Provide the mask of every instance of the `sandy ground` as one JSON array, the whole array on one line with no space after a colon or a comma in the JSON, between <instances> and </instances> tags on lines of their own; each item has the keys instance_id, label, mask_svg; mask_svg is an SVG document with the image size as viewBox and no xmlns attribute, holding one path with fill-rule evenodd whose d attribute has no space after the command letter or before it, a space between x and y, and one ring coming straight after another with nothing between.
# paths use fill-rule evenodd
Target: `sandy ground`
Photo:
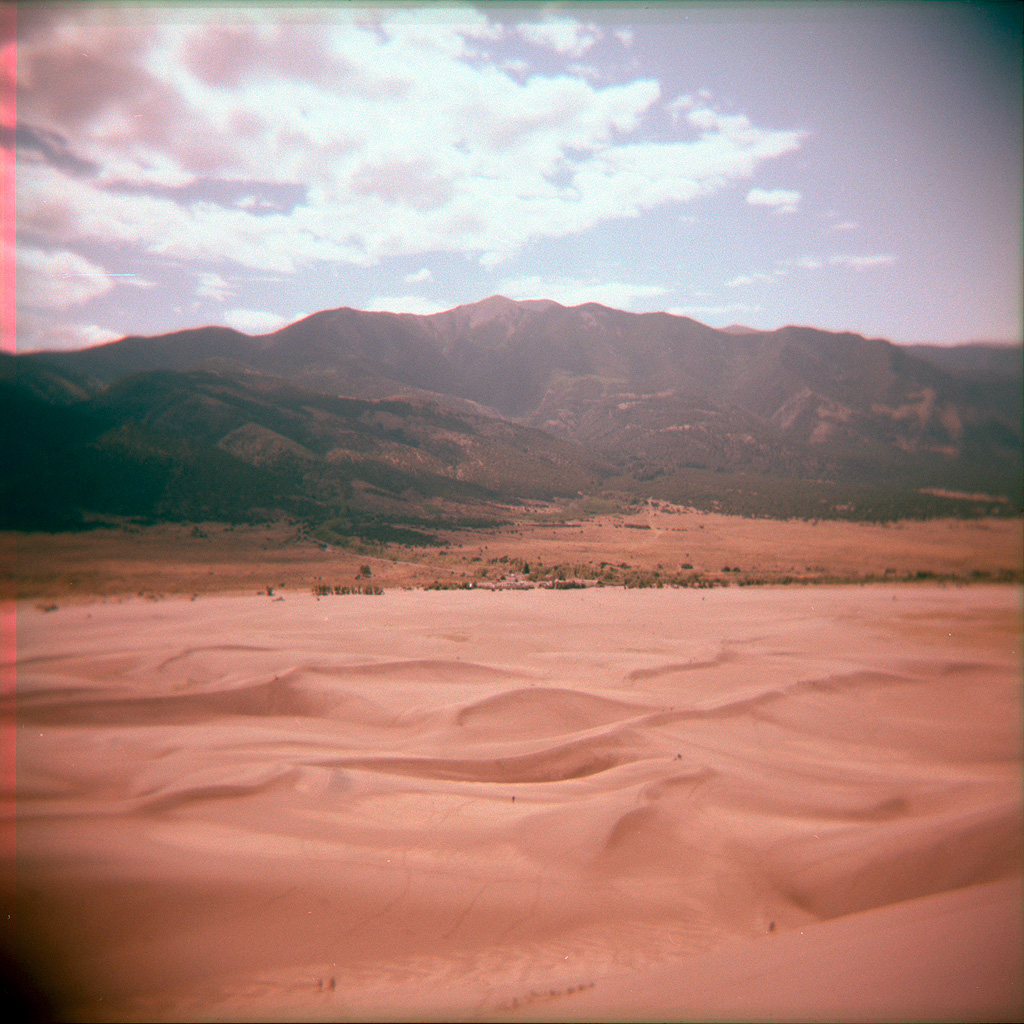
<instances>
[{"instance_id":1,"label":"sandy ground","mask_svg":"<svg viewBox=\"0 0 1024 1024\"><path fill-rule=\"evenodd\" d=\"M495 583L508 573L510 558L529 562L533 566L622 564L644 572L697 573L717 583L897 579L927 574L938 577L1020 581L1024 554L1024 533L1020 519L900 521L891 524L755 519L701 512L662 504L626 514L573 519L557 506L540 506L536 510L506 509L509 524L497 529L444 534L447 549L396 547L355 551L299 539L296 526L233 527L222 524L164 525L128 530L100 529L82 533L44 534L0 533L0 598L87 598L99 595L151 595L310 590L314 585L351 586L371 583L387 588L429 586L433 581ZM372 571L369 577L359 575L364 565Z\"/></svg>"},{"instance_id":2,"label":"sandy ground","mask_svg":"<svg viewBox=\"0 0 1024 1024\"><path fill-rule=\"evenodd\" d=\"M5 803L4 850L17 849L14 915L6 935L59 1016L74 1020L330 1020L1021 1019L1021 594L1017 586L922 585L650 591L388 592L381 596L217 596L18 607L16 817Z\"/></svg>"}]
</instances>

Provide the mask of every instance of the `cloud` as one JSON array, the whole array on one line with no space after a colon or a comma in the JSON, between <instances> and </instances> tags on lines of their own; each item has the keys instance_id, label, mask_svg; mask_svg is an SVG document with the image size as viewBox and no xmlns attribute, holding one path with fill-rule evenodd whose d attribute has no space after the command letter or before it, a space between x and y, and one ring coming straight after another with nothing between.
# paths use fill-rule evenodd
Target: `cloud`
<instances>
[{"instance_id":1,"label":"cloud","mask_svg":"<svg viewBox=\"0 0 1024 1024\"><path fill-rule=\"evenodd\" d=\"M537 275L503 280L500 286L501 293L512 299L549 299L569 307L591 302L623 310L633 310L638 306L651 307L648 300L667 294L668 290L662 286L615 282L584 281L568 278L545 279Z\"/></svg>"},{"instance_id":2,"label":"cloud","mask_svg":"<svg viewBox=\"0 0 1024 1024\"><path fill-rule=\"evenodd\" d=\"M822 265L819 259L807 256L790 259L779 260L770 271L757 271L740 274L726 282L726 286L732 288L743 287L758 283L765 283L785 278L795 269L811 271L820 269Z\"/></svg>"},{"instance_id":3,"label":"cloud","mask_svg":"<svg viewBox=\"0 0 1024 1024\"><path fill-rule=\"evenodd\" d=\"M93 323L70 323L65 315L57 316L19 310L17 326L17 351L28 352L39 350L73 350L100 344L120 338L123 334Z\"/></svg>"},{"instance_id":4,"label":"cloud","mask_svg":"<svg viewBox=\"0 0 1024 1024\"><path fill-rule=\"evenodd\" d=\"M89 346L101 344L118 339L121 335L107 328L93 324L69 325L69 332L81 340L84 345Z\"/></svg>"},{"instance_id":5,"label":"cloud","mask_svg":"<svg viewBox=\"0 0 1024 1024\"><path fill-rule=\"evenodd\" d=\"M226 311L220 316L226 325L244 333L254 335L271 333L291 322L282 316L266 311L239 308Z\"/></svg>"},{"instance_id":6,"label":"cloud","mask_svg":"<svg viewBox=\"0 0 1024 1024\"><path fill-rule=\"evenodd\" d=\"M519 58L507 59L501 63L501 68L506 71L518 76L524 76L530 72L532 66L526 61Z\"/></svg>"},{"instance_id":7,"label":"cloud","mask_svg":"<svg viewBox=\"0 0 1024 1024\"><path fill-rule=\"evenodd\" d=\"M200 275L199 284L196 291L197 296L211 299L220 302L234 295L234 288L217 273L204 273Z\"/></svg>"},{"instance_id":8,"label":"cloud","mask_svg":"<svg viewBox=\"0 0 1024 1024\"><path fill-rule=\"evenodd\" d=\"M873 269L889 265L895 262L895 256L886 254L877 254L873 255L833 255L828 258L828 263L833 266L839 266L859 271Z\"/></svg>"},{"instance_id":9,"label":"cloud","mask_svg":"<svg viewBox=\"0 0 1024 1024\"><path fill-rule=\"evenodd\" d=\"M761 311L761 306L742 303L731 303L729 304L698 304L672 307L666 311L672 314L697 319L712 326L724 326L739 314L755 313Z\"/></svg>"},{"instance_id":10,"label":"cloud","mask_svg":"<svg viewBox=\"0 0 1024 1024\"><path fill-rule=\"evenodd\" d=\"M688 94L682 94L664 106L669 113L674 124L682 117L686 117L690 111L694 108L695 104L694 98Z\"/></svg>"},{"instance_id":11,"label":"cloud","mask_svg":"<svg viewBox=\"0 0 1024 1024\"><path fill-rule=\"evenodd\" d=\"M85 303L112 290L114 282L103 268L72 252L65 250L50 252L27 246L18 246L17 251L17 300L19 305L62 310Z\"/></svg>"},{"instance_id":12,"label":"cloud","mask_svg":"<svg viewBox=\"0 0 1024 1024\"><path fill-rule=\"evenodd\" d=\"M547 48L559 54L573 58L579 58L603 37L596 25L584 25L573 19L548 17L542 22L519 24L516 29L522 38L535 45Z\"/></svg>"},{"instance_id":13,"label":"cloud","mask_svg":"<svg viewBox=\"0 0 1024 1024\"><path fill-rule=\"evenodd\" d=\"M52 26L19 44L19 123L52 143L47 153L19 148L18 219L21 233L48 247L73 248L83 241L111 243L168 260L230 261L242 268L291 275L320 263L371 267L386 259L446 252L472 255L493 267L540 240L574 236L606 222L715 194L751 178L766 164L800 147L801 132L758 127L742 114L720 114L701 96L670 138L644 142L638 132L662 96L658 82L643 77L601 86L566 71L518 76L477 56L470 43L500 37L501 26L469 8L306 9L301 17L279 8L160 9L126 6L114 22L96 5L71 5L57 9ZM558 53L586 52L600 38L597 30L564 17L524 26ZM289 200L276 205L256 198L281 194Z\"/></svg>"},{"instance_id":14,"label":"cloud","mask_svg":"<svg viewBox=\"0 0 1024 1024\"><path fill-rule=\"evenodd\" d=\"M377 164L362 165L350 178L349 186L356 195L377 197L389 203L396 203L424 210L430 210L446 205L453 197L453 186L451 180L436 169L428 159L421 158L406 160L399 157L392 157Z\"/></svg>"},{"instance_id":15,"label":"cloud","mask_svg":"<svg viewBox=\"0 0 1024 1024\"><path fill-rule=\"evenodd\" d=\"M748 286L757 283L767 282L773 280L779 275L778 271L772 273L756 272L748 274L741 274L726 282L726 286L732 288Z\"/></svg>"},{"instance_id":16,"label":"cloud","mask_svg":"<svg viewBox=\"0 0 1024 1024\"><path fill-rule=\"evenodd\" d=\"M424 267L413 273L408 274L404 279L405 283L412 284L424 283L429 281L434 277L429 268Z\"/></svg>"},{"instance_id":17,"label":"cloud","mask_svg":"<svg viewBox=\"0 0 1024 1024\"><path fill-rule=\"evenodd\" d=\"M767 207L780 214L791 213L796 211L801 195L800 191L776 188L768 190L756 187L748 192L746 199L747 203L753 206Z\"/></svg>"},{"instance_id":18,"label":"cloud","mask_svg":"<svg viewBox=\"0 0 1024 1024\"><path fill-rule=\"evenodd\" d=\"M844 220L830 225L830 229L833 231L847 232L854 231L859 229L859 223L852 220Z\"/></svg>"},{"instance_id":19,"label":"cloud","mask_svg":"<svg viewBox=\"0 0 1024 1024\"><path fill-rule=\"evenodd\" d=\"M451 304L444 305L417 295L408 295L406 296L377 296L364 305L365 310L376 311L384 311L398 313L410 313L420 315L428 315L441 312L451 307Z\"/></svg>"},{"instance_id":20,"label":"cloud","mask_svg":"<svg viewBox=\"0 0 1024 1024\"><path fill-rule=\"evenodd\" d=\"M44 165L31 165L19 171L17 217L21 231L67 244L84 239L128 245L147 253L183 260L230 260L247 268L288 274L317 259L368 265L374 261L362 251L335 243L318 222L326 213L299 206L292 214L259 215L202 201L183 203L158 195L107 189Z\"/></svg>"}]
</instances>

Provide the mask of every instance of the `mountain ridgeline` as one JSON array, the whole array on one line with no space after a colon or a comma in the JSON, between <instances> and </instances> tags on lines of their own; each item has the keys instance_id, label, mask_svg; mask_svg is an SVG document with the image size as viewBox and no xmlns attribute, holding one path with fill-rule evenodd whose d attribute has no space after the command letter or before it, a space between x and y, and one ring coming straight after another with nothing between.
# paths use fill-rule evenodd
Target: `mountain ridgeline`
<instances>
[{"instance_id":1,"label":"mountain ridgeline","mask_svg":"<svg viewBox=\"0 0 1024 1024\"><path fill-rule=\"evenodd\" d=\"M337 309L319 313L257 338L217 326L147 338L133 337L75 352L43 352L2 359L0 377L11 443L4 455L4 526L59 529L107 515L167 519L252 519L284 514L315 522L336 522L383 539L415 538L427 510L481 508L489 502L612 492L761 515L887 519L904 515L1020 513L1022 464L1022 349L1013 346L903 347L853 334L794 327L768 332L710 327L665 313L632 314L592 304L568 308L549 301L516 302L499 296L430 316Z\"/></svg>"}]
</instances>

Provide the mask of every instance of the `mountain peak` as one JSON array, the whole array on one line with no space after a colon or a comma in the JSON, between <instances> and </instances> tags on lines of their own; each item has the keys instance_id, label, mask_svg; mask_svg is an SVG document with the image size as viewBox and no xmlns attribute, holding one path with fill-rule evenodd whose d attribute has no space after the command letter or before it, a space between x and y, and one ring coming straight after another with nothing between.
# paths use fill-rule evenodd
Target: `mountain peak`
<instances>
[{"instance_id":1,"label":"mountain peak","mask_svg":"<svg viewBox=\"0 0 1024 1024\"><path fill-rule=\"evenodd\" d=\"M496 309L514 307L516 304L515 300L509 298L501 294L496 293L474 303L465 304L479 308Z\"/></svg>"},{"instance_id":2,"label":"mountain peak","mask_svg":"<svg viewBox=\"0 0 1024 1024\"><path fill-rule=\"evenodd\" d=\"M471 308L484 312L500 313L524 308L540 310L558 307L560 304L552 300L546 299L535 299L515 300L500 294L494 294L482 300L458 308Z\"/></svg>"},{"instance_id":3,"label":"mountain peak","mask_svg":"<svg viewBox=\"0 0 1024 1024\"><path fill-rule=\"evenodd\" d=\"M555 302L494 296L426 317L342 308L313 315L261 339L214 327L148 339L130 339L85 351L28 356L33 393L66 401L134 374L157 370L213 370L237 377L250 371L329 395L361 400L429 394L437 401L474 402L514 422L587 447L595 457L685 496L695 474L754 473L770 476L883 483L902 472L910 480L972 493L985 487L1018 488L1020 460L1020 349L897 350L883 341L795 326L750 333L724 332L671 313L630 313L587 302L570 308ZM209 407L208 395L192 398L182 416ZM416 436L399 424L404 412L389 426L412 442ZM865 448L879 453L877 469L861 453ZM314 451L312 434L292 439ZM153 423L164 423L164 413L153 407Z\"/></svg>"},{"instance_id":4,"label":"mountain peak","mask_svg":"<svg viewBox=\"0 0 1024 1024\"><path fill-rule=\"evenodd\" d=\"M561 308L559 304L550 300L514 300L498 293L476 302L464 304L433 316L440 322L453 322L472 329L491 322L503 320L511 323L520 320L525 313Z\"/></svg>"}]
</instances>

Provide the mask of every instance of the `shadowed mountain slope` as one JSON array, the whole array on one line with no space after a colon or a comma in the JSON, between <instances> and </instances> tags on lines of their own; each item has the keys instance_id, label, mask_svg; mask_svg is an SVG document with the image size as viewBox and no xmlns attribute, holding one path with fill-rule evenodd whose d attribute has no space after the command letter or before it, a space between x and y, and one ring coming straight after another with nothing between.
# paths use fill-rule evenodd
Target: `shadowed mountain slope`
<instances>
[{"instance_id":1,"label":"shadowed mountain slope","mask_svg":"<svg viewBox=\"0 0 1024 1024\"><path fill-rule=\"evenodd\" d=\"M430 498L471 501L513 497L544 497L593 489L608 470L579 446L526 426L416 396L387 400L351 399L315 392L266 374L156 370L132 375L72 405L35 394L35 371L24 388L17 379L0 379L0 410L8 436L19 439L0 453L0 504L7 526L74 525L82 512L167 519L252 519L282 511L318 522L331 517L354 501L363 511L375 505L372 495L414 506Z\"/></svg>"},{"instance_id":2,"label":"shadowed mountain slope","mask_svg":"<svg viewBox=\"0 0 1024 1024\"><path fill-rule=\"evenodd\" d=\"M676 480L683 499L687 473L746 474L858 485L983 490L1020 500L1021 448L1020 349L901 347L879 339L793 326L769 332L713 329L687 318L661 313L631 314L591 303L569 308L550 301L518 301L497 296L430 316L335 309L314 314L268 335L253 337L215 326L149 338L129 338L76 352L46 352L17 357L6 376L39 401L116 417L128 416L143 428L207 444L261 469L286 463L300 477L308 459L327 466L337 449L390 467L509 494L556 488L567 494L595 487L599 471L617 483ZM351 401L386 400L370 418L394 417L369 440ZM311 425L326 418L346 423L344 440L327 447ZM230 401L215 388L242 389ZM457 430L436 419L462 417Z\"/></svg>"}]
</instances>

